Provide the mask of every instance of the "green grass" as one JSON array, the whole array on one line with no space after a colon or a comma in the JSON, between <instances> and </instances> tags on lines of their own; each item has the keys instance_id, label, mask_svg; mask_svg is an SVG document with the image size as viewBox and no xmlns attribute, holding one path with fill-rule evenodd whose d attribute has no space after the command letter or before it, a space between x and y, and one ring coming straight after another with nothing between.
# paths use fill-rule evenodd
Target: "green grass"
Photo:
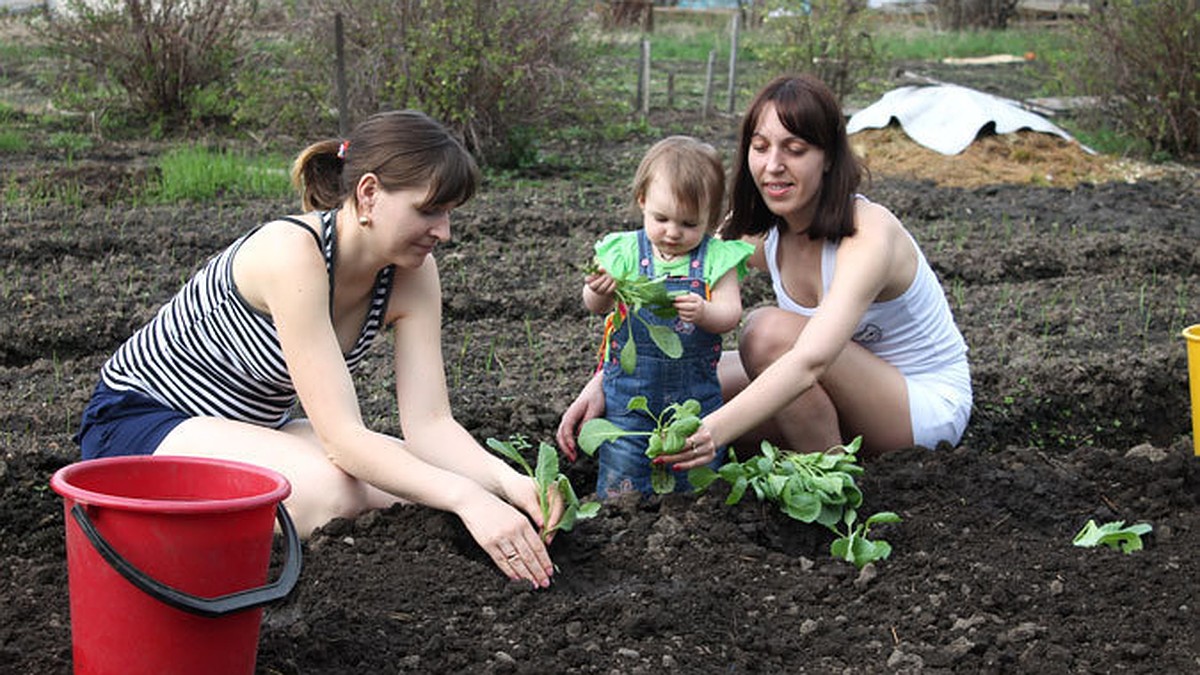
<instances>
[{"instance_id":1,"label":"green grass","mask_svg":"<svg viewBox=\"0 0 1200 675\"><path fill-rule=\"evenodd\" d=\"M18 131L12 130L0 130L0 153L18 153L27 150L29 144L24 134Z\"/></svg>"},{"instance_id":2,"label":"green grass","mask_svg":"<svg viewBox=\"0 0 1200 675\"><path fill-rule=\"evenodd\" d=\"M873 32L873 42L887 60L938 60L948 57L974 57L998 54L1023 55L1027 52L1033 52L1041 57L1061 52L1069 46L1068 36L1064 31L1042 28L1032 29L984 30L951 32L909 25L911 26L882 26Z\"/></svg>"},{"instance_id":3,"label":"green grass","mask_svg":"<svg viewBox=\"0 0 1200 675\"><path fill-rule=\"evenodd\" d=\"M731 15L727 13L685 12L657 12L654 32L645 33L635 28L600 30L586 37L599 56L636 60L640 55L640 44L643 37L651 42L651 60L707 62L709 52L715 50L719 63L727 63L731 44ZM739 34L740 59L753 59L753 45L761 39L761 32L743 28Z\"/></svg>"},{"instance_id":4,"label":"green grass","mask_svg":"<svg viewBox=\"0 0 1200 675\"><path fill-rule=\"evenodd\" d=\"M277 157L252 157L194 147L187 147L170 151L159 159L158 164L161 174L158 179L150 182L145 197L151 202L170 203L185 201L207 201L227 196L276 198L291 196L292 190L286 168L287 160Z\"/></svg>"},{"instance_id":5,"label":"green grass","mask_svg":"<svg viewBox=\"0 0 1200 675\"><path fill-rule=\"evenodd\" d=\"M93 140L86 134L75 132L54 132L49 138L47 142L50 147L65 150L69 159L80 153L90 149L93 145Z\"/></svg>"}]
</instances>

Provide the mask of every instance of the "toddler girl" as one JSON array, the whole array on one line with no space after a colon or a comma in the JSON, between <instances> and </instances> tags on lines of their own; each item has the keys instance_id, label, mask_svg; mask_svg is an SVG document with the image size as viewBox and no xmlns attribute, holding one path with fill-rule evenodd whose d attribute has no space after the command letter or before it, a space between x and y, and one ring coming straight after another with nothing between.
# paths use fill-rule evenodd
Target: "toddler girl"
<instances>
[{"instance_id":1,"label":"toddler girl","mask_svg":"<svg viewBox=\"0 0 1200 675\"><path fill-rule=\"evenodd\" d=\"M634 396L644 396L654 416L671 404L693 399L701 403L701 417L722 404L716 368L722 353L722 333L735 329L742 316L739 283L747 272L746 261L755 249L747 242L722 240L712 236L720 222L725 186L723 163L713 147L688 136L671 136L653 145L641 161L633 182L634 201L643 218L643 229L609 234L594 246L599 271L586 277L582 297L589 310L598 314L629 311L615 302L617 280L633 280L639 276L664 280L678 316L663 319L647 309L639 310L640 318L651 324L670 326L681 342L683 355L672 359L655 344L642 320L628 315L620 331L607 331L601 350L606 418L625 431L650 431L655 423L645 412L627 410L627 404ZM626 436L601 444L596 494L603 498L634 490L652 494L650 459L645 456L648 436ZM620 355L631 326L637 362L631 374L622 370ZM676 479L676 491L692 490L682 475ZM724 460L724 448L709 465L716 469Z\"/></svg>"}]
</instances>

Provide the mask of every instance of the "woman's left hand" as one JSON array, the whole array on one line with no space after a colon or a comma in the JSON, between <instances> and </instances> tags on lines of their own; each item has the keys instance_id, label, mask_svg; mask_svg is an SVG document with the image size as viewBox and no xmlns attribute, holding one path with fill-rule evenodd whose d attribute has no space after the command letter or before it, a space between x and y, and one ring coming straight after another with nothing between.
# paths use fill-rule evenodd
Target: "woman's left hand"
<instances>
[{"instance_id":1,"label":"woman's left hand","mask_svg":"<svg viewBox=\"0 0 1200 675\"><path fill-rule=\"evenodd\" d=\"M716 458L716 445L709 429L703 423L696 432L686 440L683 450L675 454L659 456L655 461L666 464L676 471L684 471L709 464Z\"/></svg>"}]
</instances>

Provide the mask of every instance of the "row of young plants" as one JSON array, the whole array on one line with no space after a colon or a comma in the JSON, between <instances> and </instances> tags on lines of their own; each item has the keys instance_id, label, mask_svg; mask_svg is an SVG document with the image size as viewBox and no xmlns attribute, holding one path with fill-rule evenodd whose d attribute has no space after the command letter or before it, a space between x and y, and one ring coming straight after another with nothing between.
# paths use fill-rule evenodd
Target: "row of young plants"
<instances>
[{"instance_id":1,"label":"row of young plants","mask_svg":"<svg viewBox=\"0 0 1200 675\"><path fill-rule=\"evenodd\" d=\"M893 547L885 540L871 537L872 526L901 522L901 517L893 511L880 511L861 518L863 495L855 479L865 472L857 460L863 437L859 436L849 443L835 446L823 452L803 453L789 451L763 440L759 454L740 462L731 447L728 461L715 470L701 466L688 471L688 480L698 494L721 480L730 486L724 503L735 506L751 491L759 501L776 505L782 513L801 523L825 527L835 536L830 545L831 556L861 567L889 557ZM650 431L629 431L604 418L594 418L584 423L578 437L579 448L592 457L604 443L628 436L647 436L646 457L651 460L651 486L656 495L674 492L678 478L667 465L653 460L683 452L688 438L701 428L701 405L694 399L671 403L656 414L642 395L631 398L626 409L648 416L655 424ZM560 471L557 449L547 442L538 443L536 465L530 465L523 455L533 447L523 436L512 436L507 442L488 437L487 446L521 467L536 483L543 523L548 523L555 493L563 500L564 512L555 528L543 529L543 537L554 529L570 531L578 521L594 517L602 506L597 502L582 503L567 476ZM640 278L635 281L617 280L617 296L625 306L613 311L614 331L629 323L640 308L646 307L663 317L674 311L662 280ZM1153 529L1144 523L1126 527L1122 520L1098 525L1091 519L1073 539L1073 544L1082 547L1106 546L1128 553L1143 549L1142 537ZM668 330L652 334L655 344L670 356L679 357L678 338ZM630 338L619 357L622 368L632 372L637 356Z\"/></svg>"}]
</instances>

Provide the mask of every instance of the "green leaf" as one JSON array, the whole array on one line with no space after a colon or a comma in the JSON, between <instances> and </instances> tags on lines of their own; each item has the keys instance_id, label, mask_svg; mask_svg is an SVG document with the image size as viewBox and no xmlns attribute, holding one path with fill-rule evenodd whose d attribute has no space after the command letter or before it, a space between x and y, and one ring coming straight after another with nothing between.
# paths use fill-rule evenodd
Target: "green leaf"
<instances>
[{"instance_id":1,"label":"green leaf","mask_svg":"<svg viewBox=\"0 0 1200 675\"><path fill-rule=\"evenodd\" d=\"M1124 521L1114 521L1097 526L1094 520L1089 520L1073 540L1074 546L1087 547L1093 547L1103 544L1127 554L1144 548L1141 536L1152 531L1152 527L1145 523L1125 527Z\"/></svg>"},{"instance_id":2,"label":"green leaf","mask_svg":"<svg viewBox=\"0 0 1200 675\"><path fill-rule=\"evenodd\" d=\"M664 465L652 465L651 470L651 485L655 494L667 494L674 491L676 484L676 478L673 471L668 468Z\"/></svg>"},{"instance_id":3,"label":"green leaf","mask_svg":"<svg viewBox=\"0 0 1200 675\"><path fill-rule=\"evenodd\" d=\"M641 411L649 415L651 414L649 408L647 398L644 396L638 395L640 396L635 396L630 399L626 407L628 411Z\"/></svg>"},{"instance_id":4,"label":"green leaf","mask_svg":"<svg viewBox=\"0 0 1200 675\"><path fill-rule=\"evenodd\" d=\"M890 556L892 548L888 542L881 540L871 541L860 535L857 531L853 531L849 535L835 540L831 545L830 551L833 556L850 562L860 569L868 563L887 558Z\"/></svg>"},{"instance_id":5,"label":"green leaf","mask_svg":"<svg viewBox=\"0 0 1200 675\"><path fill-rule=\"evenodd\" d=\"M678 411L668 427L670 431L679 434L685 439L698 431L702 423L700 418L693 414L679 414Z\"/></svg>"},{"instance_id":6,"label":"green leaf","mask_svg":"<svg viewBox=\"0 0 1200 675\"><path fill-rule=\"evenodd\" d=\"M840 476L836 474L824 475L814 476L810 479L809 486L811 488L835 497L840 497L844 486L844 482Z\"/></svg>"},{"instance_id":7,"label":"green leaf","mask_svg":"<svg viewBox=\"0 0 1200 675\"><path fill-rule=\"evenodd\" d=\"M793 518L802 522L811 523L817 518L821 511L822 503L815 495L805 492L784 493L782 500L783 511Z\"/></svg>"},{"instance_id":8,"label":"green leaf","mask_svg":"<svg viewBox=\"0 0 1200 675\"><path fill-rule=\"evenodd\" d=\"M749 483L744 476L738 476L731 487L730 494L728 495L725 504L730 505L737 504L743 497Z\"/></svg>"},{"instance_id":9,"label":"green leaf","mask_svg":"<svg viewBox=\"0 0 1200 675\"><path fill-rule=\"evenodd\" d=\"M683 353L681 341L679 337L670 326L655 324L647 324L647 329L652 340L659 349L666 355L671 358L679 358Z\"/></svg>"},{"instance_id":10,"label":"green leaf","mask_svg":"<svg viewBox=\"0 0 1200 675\"><path fill-rule=\"evenodd\" d=\"M580 430L578 441L580 448L591 457L602 443L631 434L604 418L593 418L584 423Z\"/></svg>"},{"instance_id":11,"label":"green leaf","mask_svg":"<svg viewBox=\"0 0 1200 675\"><path fill-rule=\"evenodd\" d=\"M663 454L666 454L662 437L656 432L652 431L649 437L645 454L649 458L653 459Z\"/></svg>"},{"instance_id":12,"label":"green leaf","mask_svg":"<svg viewBox=\"0 0 1200 675\"><path fill-rule=\"evenodd\" d=\"M706 489L721 476L720 474L705 465L688 470L688 481L692 485L695 492L700 492Z\"/></svg>"},{"instance_id":13,"label":"green leaf","mask_svg":"<svg viewBox=\"0 0 1200 675\"><path fill-rule=\"evenodd\" d=\"M682 417L696 417L698 418L701 412L701 404L695 399L687 399L681 404L680 404L677 412L677 416Z\"/></svg>"},{"instance_id":14,"label":"green leaf","mask_svg":"<svg viewBox=\"0 0 1200 675\"><path fill-rule=\"evenodd\" d=\"M676 454L683 450L685 446L687 435L682 435L673 430L668 428L663 435L654 434L661 439L659 446L659 450L660 454Z\"/></svg>"},{"instance_id":15,"label":"green leaf","mask_svg":"<svg viewBox=\"0 0 1200 675\"><path fill-rule=\"evenodd\" d=\"M902 522L902 517L893 512L887 511L883 511L871 515L865 522L868 527L875 524L884 523L897 523Z\"/></svg>"},{"instance_id":16,"label":"green leaf","mask_svg":"<svg viewBox=\"0 0 1200 675\"><path fill-rule=\"evenodd\" d=\"M545 492L555 481L559 475L559 464L557 450L548 443L542 442L539 446L537 463L535 473L535 481Z\"/></svg>"},{"instance_id":17,"label":"green leaf","mask_svg":"<svg viewBox=\"0 0 1200 675\"><path fill-rule=\"evenodd\" d=\"M630 335L629 338L621 349L619 359L622 370L627 374L632 374L636 366L637 357L635 344L632 338L632 326L629 331Z\"/></svg>"},{"instance_id":18,"label":"green leaf","mask_svg":"<svg viewBox=\"0 0 1200 675\"><path fill-rule=\"evenodd\" d=\"M497 439L489 437L486 441L487 446L498 453L518 464L524 471L528 475L533 478L535 473L516 446L520 445L524 447L529 447L520 437L514 437L508 444Z\"/></svg>"}]
</instances>

